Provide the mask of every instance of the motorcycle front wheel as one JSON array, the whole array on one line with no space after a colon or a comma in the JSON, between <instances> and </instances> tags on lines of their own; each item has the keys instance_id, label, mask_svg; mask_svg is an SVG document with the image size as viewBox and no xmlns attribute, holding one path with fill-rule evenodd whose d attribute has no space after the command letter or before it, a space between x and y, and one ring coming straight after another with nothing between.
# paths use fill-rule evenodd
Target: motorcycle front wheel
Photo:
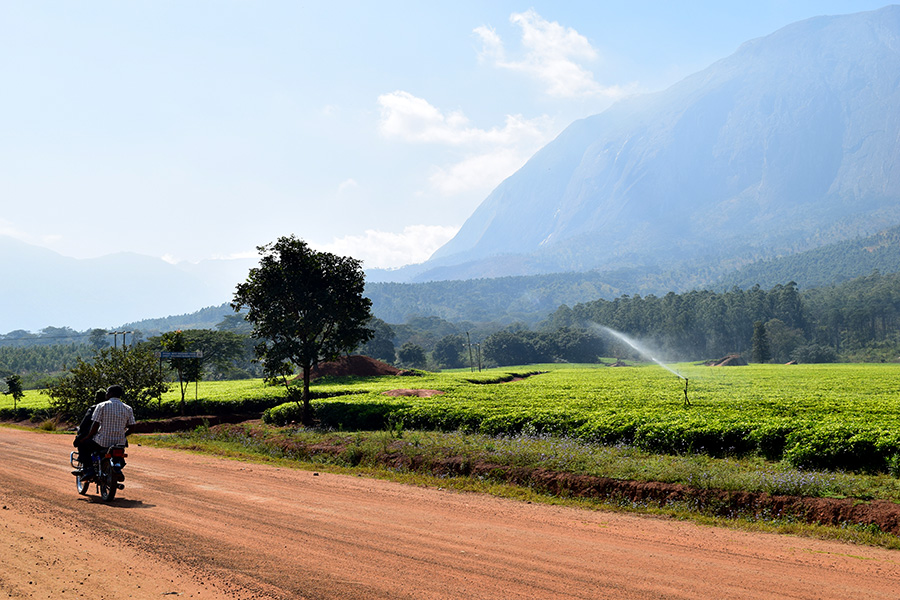
<instances>
[{"instance_id":1,"label":"motorcycle front wheel","mask_svg":"<svg viewBox=\"0 0 900 600\"><path fill-rule=\"evenodd\" d=\"M76 489L80 495L86 495L88 491L90 486L90 482L82 479L81 475L76 475Z\"/></svg>"}]
</instances>

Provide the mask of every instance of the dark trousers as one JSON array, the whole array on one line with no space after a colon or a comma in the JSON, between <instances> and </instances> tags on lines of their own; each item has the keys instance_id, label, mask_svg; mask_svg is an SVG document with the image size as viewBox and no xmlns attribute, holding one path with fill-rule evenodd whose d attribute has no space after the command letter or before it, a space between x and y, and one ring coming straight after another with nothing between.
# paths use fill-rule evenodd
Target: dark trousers
<instances>
[{"instance_id":1,"label":"dark trousers","mask_svg":"<svg viewBox=\"0 0 900 600\"><path fill-rule=\"evenodd\" d=\"M80 461L81 461L83 470L87 473L94 473L94 468L92 460L92 454L99 452L103 452L106 449L89 438L77 446Z\"/></svg>"}]
</instances>

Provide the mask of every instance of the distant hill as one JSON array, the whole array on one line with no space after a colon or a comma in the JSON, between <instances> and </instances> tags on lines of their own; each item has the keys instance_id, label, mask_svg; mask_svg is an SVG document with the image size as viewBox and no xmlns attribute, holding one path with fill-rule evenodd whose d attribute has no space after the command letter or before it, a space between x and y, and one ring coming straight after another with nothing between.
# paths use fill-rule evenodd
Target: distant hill
<instances>
[{"instance_id":1,"label":"distant hill","mask_svg":"<svg viewBox=\"0 0 900 600\"><path fill-rule=\"evenodd\" d=\"M735 286L745 289L757 284L766 289L793 281L802 289L827 286L871 274L874 270L886 274L900 272L900 226L871 235L834 243L822 247L777 258L759 260L737 268L725 264L712 268L690 263L667 269L639 267L624 268L613 271L600 271L405 284L380 282L367 284L366 293L373 301L373 310L377 316L391 323L402 323L411 316L434 315L452 321L488 321L537 323L563 304L570 306L599 299L611 299L624 294L663 295L669 292L681 293L694 289L727 290Z\"/></svg>"},{"instance_id":2,"label":"distant hill","mask_svg":"<svg viewBox=\"0 0 900 600\"><path fill-rule=\"evenodd\" d=\"M889 6L877 11L809 19L746 43L733 54L662 92L625 99L598 115L574 123L489 195L452 239L426 263L393 275L395 280L427 281L637 267L656 269L693 261L711 268L750 256L771 256L811 248L881 230L900 222L900 6Z\"/></svg>"},{"instance_id":3,"label":"distant hill","mask_svg":"<svg viewBox=\"0 0 900 600\"><path fill-rule=\"evenodd\" d=\"M153 315L185 314L205 306L216 306L229 301L237 284L244 279L256 260L209 260L194 264L187 263L171 264L160 259L132 253L120 253L92 259L76 259L63 256L55 252L0 235L0 283L2 290L0 317L0 334L19 329L36 331L49 326L67 326L78 330L94 328L112 328Z\"/></svg>"},{"instance_id":4,"label":"distant hill","mask_svg":"<svg viewBox=\"0 0 900 600\"><path fill-rule=\"evenodd\" d=\"M746 288L759 284L764 289L794 281L803 289L827 286L870 274L875 270L885 274L900 272L900 226L871 235L834 243L815 249L770 259L758 260L737 268L725 265L714 268L689 263L669 268L628 267L610 271L596 271L419 283L367 282L365 294L373 300L373 313L389 323L403 323L414 317L435 316L454 322L460 321L535 324L564 304L570 306L599 299L612 299L624 294L663 295L671 291L679 293L695 289L727 290L734 286ZM164 317L115 322L99 321L80 328L86 329L97 327L140 331L147 335L179 329L214 328L225 316L235 314L226 302L192 312L188 311ZM147 314L160 314L159 306ZM59 326L70 326L66 321L59 321Z\"/></svg>"},{"instance_id":5,"label":"distant hill","mask_svg":"<svg viewBox=\"0 0 900 600\"><path fill-rule=\"evenodd\" d=\"M434 316L454 322L538 323L564 304L571 306L600 299L612 299L624 294L663 295L669 292L681 293L694 289L728 290L735 286L745 289L757 285L767 289L793 281L802 289L824 287L865 276L877 271L885 275L900 272L900 226L871 235L834 243L820 248L772 259L759 260L738 268L709 269L688 264L672 269L627 268L614 271L554 274L405 284L380 282L367 282L365 294L372 299L374 315L390 323L403 323L414 317ZM195 328L214 328L225 316L234 314L229 305L225 303L193 313L127 323L122 328L151 332Z\"/></svg>"},{"instance_id":6,"label":"distant hill","mask_svg":"<svg viewBox=\"0 0 900 600\"><path fill-rule=\"evenodd\" d=\"M124 324L116 329L138 330L142 332L145 337L171 331L190 329L216 329L226 315L236 314L227 302L217 306L208 307L195 312L158 318L145 319Z\"/></svg>"},{"instance_id":7,"label":"distant hill","mask_svg":"<svg viewBox=\"0 0 900 600\"><path fill-rule=\"evenodd\" d=\"M727 290L733 286L744 288L757 284L765 289L794 280L803 289L826 286L839 283L878 271L883 274L900 272L900 227L895 227L871 236L844 241L796 254L768 260L762 260L743 267L718 279L710 287Z\"/></svg>"}]
</instances>

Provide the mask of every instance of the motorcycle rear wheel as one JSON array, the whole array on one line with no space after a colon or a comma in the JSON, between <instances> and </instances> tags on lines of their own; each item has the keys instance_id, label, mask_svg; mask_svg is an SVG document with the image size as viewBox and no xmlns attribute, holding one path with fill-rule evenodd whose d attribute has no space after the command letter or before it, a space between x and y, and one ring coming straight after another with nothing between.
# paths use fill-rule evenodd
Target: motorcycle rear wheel
<instances>
[{"instance_id":1,"label":"motorcycle rear wheel","mask_svg":"<svg viewBox=\"0 0 900 600\"><path fill-rule=\"evenodd\" d=\"M99 484L101 499L104 501L111 501L115 498L118 487L113 468L109 463L109 459L103 459L101 466L101 474L99 477Z\"/></svg>"}]
</instances>

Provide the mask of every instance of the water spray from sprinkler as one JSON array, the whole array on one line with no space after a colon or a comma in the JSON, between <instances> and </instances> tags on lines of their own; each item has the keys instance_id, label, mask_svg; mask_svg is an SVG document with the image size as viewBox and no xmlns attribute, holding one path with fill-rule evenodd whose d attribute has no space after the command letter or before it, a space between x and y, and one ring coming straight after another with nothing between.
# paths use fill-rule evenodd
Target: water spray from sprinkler
<instances>
[{"instance_id":1,"label":"water spray from sprinkler","mask_svg":"<svg viewBox=\"0 0 900 600\"><path fill-rule=\"evenodd\" d=\"M639 343L628 336L611 328L595 324L594 326L606 333L625 343L637 352L657 364L671 373L684 380L684 406L687 407L691 406L688 396L688 378L684 376L652 355L649 350L645 348Z\"/></svg>"}]
</instances>

